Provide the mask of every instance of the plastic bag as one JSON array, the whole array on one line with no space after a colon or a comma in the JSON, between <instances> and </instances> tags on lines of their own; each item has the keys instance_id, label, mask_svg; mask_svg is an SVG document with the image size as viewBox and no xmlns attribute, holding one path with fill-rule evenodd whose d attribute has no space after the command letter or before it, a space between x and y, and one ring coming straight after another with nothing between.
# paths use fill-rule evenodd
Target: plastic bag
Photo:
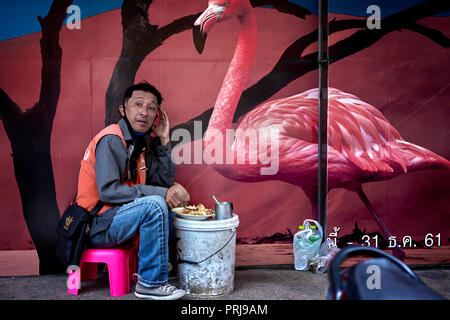
<instances>
[{"instance_id":1,"label":"plastic bag","mask_svg":"<svg viewBox=\"0 0 450 320\"><path fill-rule=\"evenodd\" d=\"M319 255L312 258L308 260L308 267L312 272L320 274L325 272L328 270L330 262L334 257L341 249L335 247L334 242L329 239L320 246Z\"/></svg>"},{"instance_id":2,"label":"plastic bag","mask_svg":"<svg viewBox=\"0 0 450 320\"><path fill-rule=\"evenodd\" d=\"M308 270L308 261L313 258L319 256L319 252L323 235L322 227L316 220L307 219L302 223L305 229L298 232L294 235L293 242L294 266L296 270ZM316 226L319 237L316 236L314 231L311 228L311 223Z\"/></svg>"}]
</instances>

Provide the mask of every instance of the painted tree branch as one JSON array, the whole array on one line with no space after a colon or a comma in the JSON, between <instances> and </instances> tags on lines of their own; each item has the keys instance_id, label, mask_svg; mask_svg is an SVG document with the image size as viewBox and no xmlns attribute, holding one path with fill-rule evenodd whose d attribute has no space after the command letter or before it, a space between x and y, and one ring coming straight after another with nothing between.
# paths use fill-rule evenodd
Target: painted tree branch
<instances>
[{"instance_id":1,"label":"painted tree branch","mask_svg":"<svg viewBox=\"0 0 450 320\"><path fill-rule=\"evenodd\" d=\"M141 63L148 53L158 46L160 42L156 35L157 27L150 25L147 12L152 0L124 0L121 9L123 32L122 48L121 53L110 80L105 99L106 108L105 113L105 126L115 122L119 119L118 106L122 103L123 93L130 84L134 82L135 75Z\"/></svg>"},{"instance_id":2,"label":"painted tree branch","mask_svg":"<svg viewBox=\"0 0 450 320\"><path fill-rule=\"evenodd\" d=\"M405 26L404 28L409 30L414 31L428 38L444 48L449 48L450 46L450 39L446 37L443 33L437 30L415 23L413 23L413 24Z\"/></svg>"},{"instance_id":3,"label":"painted tree branch","mask_svg":"<svg viewBox=\"0 0 450 320\"><path fill-rule=\"evenodd\" d=\"M8 136L14 135L14 130L18 128L18 120L22 112L19 106L8 96L4 90L0 88L0 118L2 119L5 130Z\"/></svg>"},{"instance_id":4,"label":"painted tree branch","mask_svg":"<svg viewBox=\"0 0 450 320\"><path fill-rule=\"evenodd\" d=\"M4 91L0 89L0 112L4 127L11 144L12 153L15 175L21 198L23 213L29 232L34 243L39 257L39 274L51 274L65 271L55 258L56 228L60 218L60 213L57 205L54 178L50 150L50 142L53 120L55 115L60 93L60 77L62 53L59 43L59 35L66 13L67 8L73 0L55 0L52 4L47 17L37 17L42 27L42 36L40 43L42 62L40 95L37 103L30 109L23 111Z\"/></svg>"},{"instance_id":5,"label":"painted tree branch","mask_svg":"<svg viewBox=\"0 0 450 320\"><path fill-rule=\"evenodd\" d=\"M255 8L262 6L271 6L280 12L295 16L304 20L307 16L313 14L309 10L294 3L287 0L250 0L251 5Z\"/></svg>"}]
</instances>

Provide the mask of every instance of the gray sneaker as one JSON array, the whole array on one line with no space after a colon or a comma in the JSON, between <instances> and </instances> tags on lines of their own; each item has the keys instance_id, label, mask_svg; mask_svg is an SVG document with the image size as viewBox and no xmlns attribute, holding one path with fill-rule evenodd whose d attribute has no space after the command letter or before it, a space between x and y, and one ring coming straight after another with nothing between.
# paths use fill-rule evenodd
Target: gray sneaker
<instances>
[{"instance_id":1,"label":"gray sneaker","mask_svg":"<svg viewBox=\"0 0 450 320\"><path fill-rule=\"evenodd\" d=\"M179 289L172 285L168 284L163 285L159 287L146 287L138 282L135 289L135 296L142 299L163 300L174 300L178 299L182 297L186 294L185 290Z\"/></svg>"}]
</instances>

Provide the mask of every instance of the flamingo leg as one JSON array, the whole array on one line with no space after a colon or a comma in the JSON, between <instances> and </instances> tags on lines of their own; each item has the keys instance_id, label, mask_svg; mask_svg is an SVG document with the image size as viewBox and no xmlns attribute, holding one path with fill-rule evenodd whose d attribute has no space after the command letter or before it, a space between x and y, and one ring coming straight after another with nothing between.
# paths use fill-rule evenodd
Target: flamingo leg
<instances>
[{"instance_id":1,"label":"flamingo leg","mask_svg":"<svg viewBox=\"0 0 450 320\"><path fill-rule=\"evenodd\" d=\"M392 235L385 224L383 222L378 216L375 210L364 192L361 187L361 189L357 192L360 198L380 228L383 234L388 240ZM401 260L405 259L405 254L404 250L397 245L397 247L393 249L393 255Z\"/></svg>"}]
</instances>

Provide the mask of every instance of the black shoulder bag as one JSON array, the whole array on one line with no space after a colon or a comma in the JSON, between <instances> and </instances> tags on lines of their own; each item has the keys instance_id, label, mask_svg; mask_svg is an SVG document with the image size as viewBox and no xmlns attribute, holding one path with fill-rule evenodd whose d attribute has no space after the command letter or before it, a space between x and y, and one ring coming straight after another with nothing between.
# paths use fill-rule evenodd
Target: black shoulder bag
<instances>
[{"instance_id":1,"label":"black shoulder bag","mask_svg":"<svg viewBox=\"0 0 450 320\"><path fill-rule=\"evenodd\" d=\"M59 222L57 229L58 239L57 237L56 254L58 260L67 267L71 265L79 265L82 252L85 249L89 232L90 225L94 216L100 211L104 204L100 200L91 212L77 205L76 203L72 203L65 211Z\"/></svg>"}]
</instances>

